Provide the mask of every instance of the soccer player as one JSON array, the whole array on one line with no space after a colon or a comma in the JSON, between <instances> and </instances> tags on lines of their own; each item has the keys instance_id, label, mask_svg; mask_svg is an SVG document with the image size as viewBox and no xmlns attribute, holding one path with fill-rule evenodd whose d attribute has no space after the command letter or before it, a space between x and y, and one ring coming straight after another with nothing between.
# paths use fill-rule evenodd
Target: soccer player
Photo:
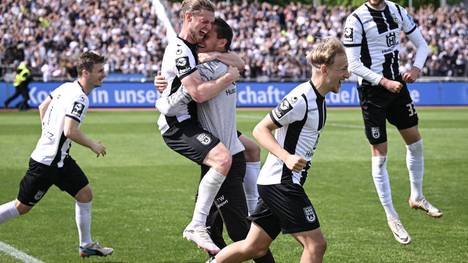
<instances>
[{"instance_id":1,"label":"soccer player","mask_svg":"<svg viewBox=\"0 0 468 263\"><path fill-rule=\"evenodd\" d=\"M254 136L261 145L269 151L267 159L260 172L257 184L260 197L258 205L255 211L250 217L252 221L251 227L246 239L232 244L221 250L211 262L242 262L265 254L273 240L277 237L280 232L291 234L304 247L300 262L321 262L326 248L326 242L321 232L318 218L313 207L302 186L305 181L318 140L326 120L326 108L324 96L330 91L335 93L339 91L341 81L349 77L348 64L344 48L339 40L335 38L330 38L322 42L306 57L312 66L312 78L307 82L301 84L292 90L275 109L257 124L253 132Z\"/></svg>"},{"instance_id":2,"label":"soccer player","mask_svg":"<svg viewBox=\"0 0 468 263\"><path fill-rule=\"evenodd\" d=\"M160 115L158 125L165 142L171 149L199 164L204 164L210 167L207 173L200 182L198 190L199 194L196 203L192 220L182 233L185 238L192 241L205 250L216 255L219 249L212 241L206 230L206 219L217 192L226 178L232 162L231 155L226 147L215 136L199 127L197 123L195 102L203 102L217 94L229 84L237 80L240 76L237 68L229 67L228 72L216 80L208 81L203 81L197 68L198 60L196 52L197 46L211 29L214 19L214 4L208 0L184 0L181 7L181 15L183 19L183 25L177 38L171 39L165 51L162 63L162 74L167 80L170 88L166 89L160 96L167 97L178 90L183 86L194 101L183 105L174 116Z\"/></svg>"},{"instance_id":3,"label":"soccer player","mask_svg":"<svg viewBox=\"0 0 468 263\"><path fill-rule=\"evenodd\" d=\"M103 66L105 58L91 51L82 53L77 67L79 76L78 80L63 84L52 92L39 106L39 112L42 125L42 133L29 161L29 167L21 182L17 199L0 206L0 224L10 219L15 218L28 212L41 200L51 186L55 185L76 199L75 208L76 220L79 236L79 253L80 257L99 256L106 256L113 253L113 249L102 246L92 240L90 231L91 223L91 203L93 194L87 177L69 153L71 141L87 147L95 153L97 157L106 155L106 148L101 142L92 140L80 131L80 126L84 120L88 107L89 101L88 96L94 88L100 86L105 74Z\"/></svg>"},{"instance_id":4,"label":"soccer player","mask_svg":"<svg viewBox=\"0 0 468 263\"><path fill-rule=\"evenodd\" d=\"M398 129L406 145L406 161L409 174L411 189L409 200L410 207L425 210L430 217L442 217L442 211L430 204L423 195L422 186L424 170L423 143L421 135L418 129L418 116L413 102L409 94L406 84L414 82L419 76L428 54L428 46L416 24L404 8L390 1L378 0L369 0L353 12L347 19L345 26L343 40L350 63L350 71L359 77L359 87L360 101L364 122L366 135L371 147L372 161L372 176L379 198L387 217L388 224L396 240L403 244L411 243L411 238L403 226L398 215L393 206L387 164L387 142L386 119ZM402 76L399 71L399 52L400 34L403 30L417 50L413 67Z\"/></svg>"},{"instance_id":5,"label":"soccer player","mask_svg":"<svg viewBox=\"0 0 468 263\"><path fill-rule=\"evenodd\" d=\"M232 162L229 174L220 189L215 199L215 204L212 208L208 217L207 225L210 230L210 235L217 246L221 248L226 246L222 233L222 222L224 221L230 238L234 241L238 241L246 237L250 226L247 216L247 205L243 187L243 183L246 167L246 161L244 153L244 147L239 138L244 136L237 133L236 116L236 86L232 82L222 91L212 98L202 103L197 104L198 119L202 128L208 131L218 138L229 150L232 156ZM215 18L213 28L199 45L199 51L205 56L214 52L227 53L232 42L233 34L231 27L221 18ZM213 60L198 65L197 67L204 81L214 80L224 75L228 70L228 65L218 60ZM185 102L182 88L167 97L160 98L156 103L158 109L167 116L176 113L181 104L187 103ZM261 258L254 260L258 262L274 262L273 256L269 253ZM202 165L202 178L209 169L206 165ZM250 140L243 138L249 148L253 148ZM257 156L249 156L250 160L258 158ZM250 155L257 155L251 150ZM156 84L161 87L161 82Z\"/></svg>"}]
</instances>

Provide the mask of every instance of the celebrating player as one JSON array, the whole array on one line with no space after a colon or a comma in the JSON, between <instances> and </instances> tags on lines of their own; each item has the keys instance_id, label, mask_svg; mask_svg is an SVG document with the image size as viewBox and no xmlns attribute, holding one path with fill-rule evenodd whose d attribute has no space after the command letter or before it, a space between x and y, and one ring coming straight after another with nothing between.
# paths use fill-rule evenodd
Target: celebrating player
<instances>
[{"instance_id":1,"label":"celebrating player","mask_svg":"<svg viewBox=\"0 0 468 263\"><path fill-rule=\"evenodd\" d=\"M372 161L372 175L379 198L387 217L388 224L396 240L403 244L411 243L411 238L403 226L398 215L393 206L387 164L387 142L386 119L397 128L406 144L406 161L410 179L411 191L409 202L410 207L425 210L429 216L436 217L442 216L442 212L427 201L422 191L422 184L424 171L423 142L418 129L418 115L405 83L412 83L418 78L428 53L428 46L416 24L404 8L390 1L378 0L370 0L357 9L347 18L343 40L350 63L350 71L359 76L359 87L360 101L365 127L366 135L371 147ZM401 76L399 69L399 47L401 30L403 31L415 45L417 50L413 67Z\"/></svg>"}]
</instances>

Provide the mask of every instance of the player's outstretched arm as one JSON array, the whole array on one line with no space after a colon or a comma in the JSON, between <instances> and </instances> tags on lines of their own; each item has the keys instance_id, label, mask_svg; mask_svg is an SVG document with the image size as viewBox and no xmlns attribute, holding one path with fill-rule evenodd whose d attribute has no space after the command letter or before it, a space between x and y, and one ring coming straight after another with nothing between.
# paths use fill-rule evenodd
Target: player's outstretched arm
<instances>
[{"instance_id":1,"label":"player's outstretched arm","mask_svg":"<svg viewBox=\"0 0 468 263\"><path fill-rule=\"evenodd\" d=\"M75 120L69 117L65 117L64 131L64 135L71 140L83 146L90 148L93 152L97 154L97 157L106 155L106 149L104 145L100 142L96 142L87 137L84 133L80 131L79 127L79 123Z\"/></svg>"},{"instance_id":2,"label":"player's outstretched arm","mask_svg":"<svg viewBox=\"0 0 468 263\"><path fill-rule=\"evenodd\" d=\"M253 135L259 143L263 147L283 161L289 169L296 172L300 172L305 166L307 162L303 157L292 154L288 152L283 148L281 146L273 136L272 131L279 127L274 123L268 114L264 119L257 124L253 131Z\"/></svg>"},{"instance_id":3,"label":"player's outstretched arm","mask_svg":"<svg viewBox=\"0 0 468 263\"><path fill-rule=\"evenodd\" d=\"M216 96L220 92L228 85L238 80L240 76L238 69L230 66L228 72L224 75L217 79L209 81L203 81L200 74L197 69L191 74L183 78L181 81L183 85L194 101L198 103L202 103Z\"/></svg>"}]
</instances>

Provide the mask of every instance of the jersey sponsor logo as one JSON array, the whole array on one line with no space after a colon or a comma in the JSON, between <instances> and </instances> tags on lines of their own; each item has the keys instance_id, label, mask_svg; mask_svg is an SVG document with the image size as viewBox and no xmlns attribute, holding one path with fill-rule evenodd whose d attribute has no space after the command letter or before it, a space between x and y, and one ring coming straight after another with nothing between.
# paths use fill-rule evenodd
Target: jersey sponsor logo
<instances>
[{"instance_id":1,"label":"jersey sponsor logo","mask_svg":"<svg viewBox=\"0 0 468 263\"><path fill-rule=\"evenodd\" d=\"M371 127L371 134L374 139L378 139L380 136L380 128L378 127Z\"/></svg>"},{"instance_id":2,"label":"jersey sponsor logo","mask_svg":"<svg viewBox=\"0 0 468 263\"><path fill-rule=\"evenodd\" d=\"M395 32L392 32L386 35L386 42L388 47L392 47L396 45L397 43L396 36Z\"/></svg>"},{"instance_id":3,"label":"jersey sponsor logo","mask_svg":"<svg viewBox=\"0 0 468 263\"><path fill-rule=\"evenodd\" d=\"M236 93L236 88L235 87L231 89L226 89L225 91L227 96L228 95L232 95Z\"/></svg>"},{"instance_id":4,"label":"jersey sponsor logo","mask_svg":"<svg viewBox=\"0 0 468 263\"><path fill-rule=\"evenodd\" d=\"M34 199L38 201L42 198L45 193L46 192L44 192L40 190L35 194Z\"/></svg>"},{"instance_id":5,"label":"jersey sponsor logo","mask_svg":"<svg viewBox=\"0 0 468 263\"><path fill-rule=\"evenodd\" d=\"M185 57L181 57L177 58L175 62L176 62L176 66L179 73L179 74L183 74L189 71L191 68L190 69L189 59L186 55Z\"/></svg>"},{"instance_id":6,"label":"jersey sponsor logo","mask_svg":"<svg viewBox=\"0 0 468 263\"><path fill-rule=\"evenodd\" d=\"M209 135L205 133L203 133L199 134L196 138L201 144L205 145L209 145L211 142L212 141Z\"/></svg>"},{"instance_id":7,"label":"jersey sponsor logo","mask_svg":"<svg viewBox=\"0 0 468 263\"><path fill-rule=\"evenodd\" d=\"M81 116L84 110L85 106L85 105L80 102L75 102L72 110L71 115L75 116L76 117L81 118Z\"/></svg>"},{"instance_id":8,"label":"jersey sponsor logo","mask_svg":"<svg viewBox=\"0 0 468 263\"><path fill-rule=\"evenodd\" d=\"M216 197L215 203L218 208L219 208L225 205L229 202L227 198L226 199L224 195L223 195L221 196L217 198Z\"/></svg>"},{"instance_id":9,"label":"jersey sponsor logo","mask_svg":"<svg viewBox=\"0 0 468 263\"><path fill-rule=\"evenodd\" d=\"M316 220L316 216L314 210L312 206L309 206L304 208L303 209L306 220L310 223L312 223Z\"/></svg>"},{"instance_id":10,"label":"jersey sponsor logo","mask_svg":"<svg viewBox=\"0 0 468 263\"><path fill-rule=\"evenodd\" d=\"M280 119L293 109L293 107L286 97L273 111L273 112L278 119ZM292 98L292 102L296 102L297 101L297 97L293 97L295 98Z\"/></svg>"},{"instance_id":11,"label":"jersey sponsor logo","mask_svg":"<svg viewBox=\"0 0 468 263\"><path fill-rule=\"evenodd\" d=\"M353 28L346 27L344 31L345 31L344 33L344 37L346 41L354 42L353 41Z\"/></svg>"}]
</instances>

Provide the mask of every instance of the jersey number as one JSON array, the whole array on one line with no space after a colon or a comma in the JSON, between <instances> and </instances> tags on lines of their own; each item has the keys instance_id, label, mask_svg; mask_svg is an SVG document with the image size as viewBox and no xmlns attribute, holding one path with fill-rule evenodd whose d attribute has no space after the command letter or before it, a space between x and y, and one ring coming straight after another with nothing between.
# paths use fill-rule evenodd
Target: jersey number
<instances>
[{"instance_id":1,"label":"jersey number","mask_svg":"<svg viewBox=\"0 0 468 263\"><path fill-rule=\"evenodd\" d=\"M417 114L416 111L415 107L413 103L410 103L405 106L408 107L409 114L408 116L410 117Z\"/></svg>"}]
</instances>

